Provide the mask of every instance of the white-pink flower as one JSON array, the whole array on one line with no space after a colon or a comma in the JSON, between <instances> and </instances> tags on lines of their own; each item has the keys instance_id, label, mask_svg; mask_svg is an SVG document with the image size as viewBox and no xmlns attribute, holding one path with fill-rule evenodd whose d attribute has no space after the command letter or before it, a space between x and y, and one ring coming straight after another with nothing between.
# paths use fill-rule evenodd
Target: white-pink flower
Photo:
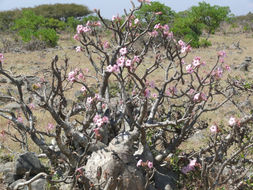
<instances>
[{"instance_id":1,"label":"white-pink flower","mask_svg":"<svg viewBox=\"0 0 253 190\"><path fill-rule=\"evenodd\" d=\"M77 25L77 28L76 29L78 34L82 33L83 31L83 25Z\"/></svg>"},{"instance_id":2,"label":"white-pink flower","mask_svg":"<svg viewBox=\"0 0 253 190\"><path fill-rule=\"evenodd\" d=\"M102 119L104 123L109 123L109 120L107 116L104 116Z\"/></svg>"},{"instance_id":3,"label":"white-pink flower","mask_svg":"<svg viewBox=\"0 0 253 190\"><path fill-rule=\"evenodd\" d=\"M87 100L87 104L91 104L93 102L93 98L92 97L88 97Z\"/></svg>"},{"instance_id":4,"label":"white-pink flower","mask_svg":"<svg viewBox=\"0 0 253 190\"><path fill-rule=\"evenodd\" d=\"M51 131L55 126L51 123L48 123L47 130L47 131Z\"/></svg>"},{"instance_id":5,"label":"white-pink flower","mask_svg":"<svg viewBox=\"0 0 253 190\"><path fill-rule=\"evenodd\" d=\"M110 45L108 41L105 41L103 44L103 48L106 49L110 48Z\"/></svg>"},{"instance_id":6,"label":"white-pink flower","mask_svg":"<svg viewBox=\"0 0 253 190\"><path fill-rule=\"evenodd\" d=\"M137 17L134 21L135 24L138 24L139 23L139 19Z\"/></svg>"},{"instance_id":7,"label":"white-pink flower","mask_svg":"<svg viewBox=\"0 0 253 190\"><path fill-rule=\"evenodd\" d=\"M199 101L200 97L200 93L198 93L194 95L194 101Z\"/></svg>"},{"instance_id":8,"label":"white-pink flower","mask_svg":"<svg viewBox=\"0 0 253 190\"><path fill-rule=\"evenodd\" d=\"M113 73L113 67L114 66L111 65L107 66L106 71L111 73L112 71Z\"/></svg>"},{"instance_id":9,"label":"white-pink flower","mask_svg":"<svg viewBox=\"0 0 253 190\"><path fill-rule=\"evenodd\" d=\"M194 70L191 64L190 64L186 66L186 71L191 74L192 72L193 74Z\"/></svg>"},{"instance_id":10,"label":"white-pink flower","mask_svg":"<svg viewBox=\"0 0 253 190\"><path fill-rule=\"evenodd\" d=\"M217 133L218 132L218 128L217 125L212 125L210 128L211 133Z\"/></svg>"},{"instance_id":11,"label":"white-pink flower","mask_svg":"<svg viewBox=\"0 0 253 190\"><path fill-rule=\"evenodd\" d=\"M127 48L125 47L123 48L121 48L119 52L120 52L121 55L123 55L127 54Z\"/></svg>"},{"instance_id":12,"label":"white-pink flower","mask_svg":"<svg viewBox=\"0 0 253 190\"><path fill-rule=\"evenodd\" d=\"M81 47L79 46L76 47L76 52L81 52Z\"/></svg>"},{"instance_id":13,"label":"white-pink flower","mask_svg":"<svg viewBox=\"0 0 253 190\"><path fill-rule=\"evenodd\" d=\"M131 67L132 65L132 61L129 59L125 61L127 62L125 63L126 67Z\"/></svg>"},{"instance_id":14,"label":"white-pink flower","mask_svg":"<svg viewBox=\"0 0 253 190\"><path fill-rule=\"evenodd\" d=\"M142 166L142 162L144 162L140 159L137 163L137 167Z\"/></svg>"},{"instance_id":15,"label":"white-pink flower","mask_svg":"<svg viewBox=\"0 0 253 190\"><path fill-rule=\"evenodd\" d=\"M150 169L153 168L153 162L149 161L148 162L147 164Z\"/></svg>"},{"instance_id":16,"label":"white-pink flower","mask_svg":"<svg viewBox=\"0 0 253 190\"><path fill-rule=\"evenodd\" d=\"M236 124L236 119L234 117L230 117L229 121L229 125L232 126Z\"/></svg>"},{"instance_id":17,"label":"white-pink flower","mask_svg":"<svg viewBox=\"0 0 253 190\"><path fill-rule=\"evenodd\" d=\"M85 86L82 86L80 90L82 91L80 92L85 92L87 90Z\"/></svg>"},{"instance_id":18,"label":"white-pink flower","mask_svg":"<svg viewBox=\"0 0 253 190\"><path fill-rule=\"evenodd\" d=\"M18 122L23 123L23 118L22 117L18 117L17 120Z\"/></svg>"},{"instance_id":19,"label":"white-pink flower","mask_svg":"<svg viewBox=\"0 0 253 190\"><path fill-rule=\"evenodd\" d=\"M78 41L80 40L80 38L78 34L75 34L73 38Z\"/></svg>"}]
</instances>

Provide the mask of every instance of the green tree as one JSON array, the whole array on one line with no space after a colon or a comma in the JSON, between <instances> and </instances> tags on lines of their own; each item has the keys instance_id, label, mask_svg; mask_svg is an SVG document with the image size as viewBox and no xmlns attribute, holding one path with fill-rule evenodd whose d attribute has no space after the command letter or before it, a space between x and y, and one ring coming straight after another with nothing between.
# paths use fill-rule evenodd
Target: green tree
<instances>
[{"instance_id":1,"label":"green tree","mask_svg":"<svg viewBox=\"0 0 253 190\"><path fill-rule=\"evenodd\" d=\"M54 5L48 4L43 4L45 5L40 5L33 8L32 9L35 13L35 14L43 16L47 18L62 19L67 20L67 18L72 16L75 17L80 17L85 16L91 13L91 12L86 6L74 4L52 4ZM31 9L30 7L29 9Z\"/></svg>"},{"instance_id":2,"label":"green tree","mask_svg":"<svg viewBox=\"0 0 253 190\"><path fill-rule=\"evenodd\" d=\"M191 7L190 12L189 11L191 17L193 17L194 21L197 22L201 23L204 25L204 29L206 30L208 34L207 39L208 39L210 34L214 33L216 29L220 26L221 22L226 20L229 16L230 11L229 7L224 7L216 5L212 6L209 4L205 2L200 2L198 6L195 6Z\"/></svg>"},{"instance_id":3,"label":"green tree","mask_svg":"<svg viewBox=\"0 0 253 190\"><path fill-rule=\"evenodd\" d=\"M48 24L48 20L41 16L36 15L33 11L29 10L26 10L22 12L22 17L18 19L15 20L15 24L13 28L15 30L16 30L21 37L24 42L28 42L34 38L36 38L46 43L48 46L53 47L57 45L58 37L56 32L54 28L50 28Z\"/></svg>"},{"instance_id":4,"label":"green tree","mask_svg":"<svg viewBox=\"0 0 253 190\"><path fill-rule=\"evenodd\" d=\"M153 24L161 23L162 25L166 24L171 23L174 17L175 13L171 8L159 2L155 1L148 4L144 4L139 11L136 12L135 15L137 18L145 22L145 23L149 23L153 17L154 21Z\"/></svg>"}]
</instances>

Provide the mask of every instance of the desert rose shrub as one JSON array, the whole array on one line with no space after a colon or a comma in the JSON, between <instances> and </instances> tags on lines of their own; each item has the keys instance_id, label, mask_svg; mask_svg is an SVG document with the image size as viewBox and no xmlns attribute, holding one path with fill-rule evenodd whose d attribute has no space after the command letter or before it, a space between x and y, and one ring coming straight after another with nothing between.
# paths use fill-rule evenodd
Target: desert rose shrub
<instances>
[{"instance_id":1,"label":"desert rose shrub","mask_svg":"<svg viewBox=\"0 0 253 190\"><path fill-rule=\"evenodd\" d=\"M241 80L226 77L231 68L226 63L226 53L222 51L218 52L216 61L208 71L204 58L198 55L190 62L186 63L185 59L191 51L191 47L188 43L174 37L168 25L159 23L152 25L152 17L149 25L145 25L133 14L150 1L142 0L141 5L137 7L133 4L132 10L123 16L113 16L111 22L106 22L97 10L99 21L89 21L84 25L78 25L74 39L80 42L75 53L83 53L88 57L92 70L88 70L85 66L78 68L71 68L66 58L64 63L59 63L58 55L51 61L50 74L46 73L35 83L31 83L26 76L18 77L13 75L4 68L8 61L3 59L3 55L0 56L1 64L0 72L1 76L8 78L13 86L17 91L17 95L9 94L3 95L4 98L19 104L21 108L19 113L4 108L0 108L0 116L8 120L9 130L2 131L1 136L7 136L19 142L25 150L30 148L26 141L28 137L37 145L50 161L51 172L46 172L48 182L52 184L63 182L72 184L71 188L82 189L164 189L170 186L174 189L188 189L247 188L248 170L252 169L252 149L253 145L252 128L253 114L244 112L239 116L232 116L222 124L202 122L201 115L218 110L229 102L237 103L232 99L239 93L251 93L251 86L246 89ZM180 146L201 129L208 129L209 139L205 146L198 150L184 151ZM38 108L50 114L54 121L43 130L38 128L39 123L34 116ZM109 30L112 35L110 39L103 38L100 32L102 26L104 30ZM77 88L78 97L69 101L66 96ZM161 142L163 148L161 150L154 148L157 141ZM54 148L46 139L54 139ZM56 172L59 180L54 180ZM155 80L154 76L159 76L159 80ZM165 177L165 184L160 180Z\"/></svg>"}]
</instances>

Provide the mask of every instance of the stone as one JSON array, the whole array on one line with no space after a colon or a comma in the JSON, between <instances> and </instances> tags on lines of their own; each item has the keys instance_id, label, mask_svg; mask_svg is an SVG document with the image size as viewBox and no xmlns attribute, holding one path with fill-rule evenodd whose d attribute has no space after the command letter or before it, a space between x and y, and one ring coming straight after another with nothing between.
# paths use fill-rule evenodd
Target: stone
<instances>
[{"instance_id":1,"label":"stone","mask_svg":"<svg viewBox=\"0 0 253 190\"><path fill-rule=\"evenodd\" d=\"M155 159L156 161L161 162L163 158L163 156L164 155L160 154L156 156Z\"/></svg>"},{"instance_id":2,"label":"stone","mask_svg":"<svg viewBox=\"0 0 253 190\"><path fill-rule=\"evenodd\" d=\"M19 179L19 180L13 182L8 188L12 190L13 188L14 190L14 188L17 184L26 182L27 181L23 179ZM18 188L18 190L28 190L28 187L27 186L23 186L23 187Z\"/></svg>"},{"instance_id":3,"label":"stone","mask_svg":"<svg viewBox=\"0 0 253 190\"><path fill-rule=\"evenodd\" d=\"M140 169L136 167L136 161L133 155L134 151L133 146L134 141L138 138L138 131L133 131L131 132L125 132L121 133L113 139L110 143L108 147L102 149L92 153L90 158L88 159L87 163L84 167L85 175L90 181L96 184L98 182L97 177L97 172L93 172L101 167L102 173L102 177L99 182L101 184L105 184L107 179L111 179L111 183L110 188L115 187L119 184L119 178L121 178L120 182L122 189L140 190L144 190L144 186L145 182L144 177Z\"/></svg>"},{"instance_id":4,"label":"stone","mask_svg":"<svg viewBox=\"0 0 253 190\"><path fill-rule=\"evenodd\" d=\"M41 163L39 159L36 157L35 153L30 152L26 152L28 153L21 154L18 158L16 162L15 169L15 173L20 176L24 176L25 173L29 171L30 171L30 175L35 175L39 173L44 171L44 167Z\"/></svg>"},{"instance_id":5,"label":"stone","mask_svg":"<svg viewBox=\"0 0 253 190\"><path fill-rule=\"evenodd\" d=\"M157 171L156 171L154 175L154 178L156 186L154 186L158 189L171 190L176 189L177 179L177 178L176 174L172 172L168 172L167 175L161 173Z\"/></svg>"},{"instance_id":6,"label":"stone","mask_svg":"<svg viewBox=\"0 0 253 190\"><path fill-rule=\"evenodd\" d=\"M4 172L3 176L4 174L4 183L10 185L11 184L18 179L15 173L10 171L6 172Z\"/></svg>"},{"instance_id":7,"label":"stone","mask_svg":"<svg viewBox=\"0 0 253 190\"><path fill-rule=\"evenodd\" d=\"M47 186L47 180L43 178L39 178L41 179L35 180L35 181L31 183L31 190L46 190Z\"/></svg>"}]
</instances>

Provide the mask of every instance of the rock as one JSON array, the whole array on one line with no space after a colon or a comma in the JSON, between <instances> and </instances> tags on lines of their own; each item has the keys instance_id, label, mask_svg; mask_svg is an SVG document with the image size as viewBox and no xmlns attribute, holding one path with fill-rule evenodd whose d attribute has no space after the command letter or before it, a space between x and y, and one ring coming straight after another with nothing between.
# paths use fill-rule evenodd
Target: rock
<instances>
[{"instance_id":1,"label":"rock","mask_svg":"<svg viewBox=\"0 0 253 190\"><path fill-rule=\"evenodd\" d=\"M134 141L138 138L138 131L133 131L131 132L125 132L120 134L114 138L111 142L108 147L102 149L92 153L91 157L88 159L87 163L84 167L85 175L83 175L95 184L97 183L97 173L93 171L99 168L103 169L102 170L102 176L107 176L101 178L99 182L101 184L106 184L106 179L110 179L111 183L110 188L116 187L120 183L122 188L119 189L143 190L144 190L144 178L142 173L136 166L136 161L133 155L134 151L133 146ZM121 178L121 180L117 179Z\"/></svg>"},{"instance_id":2,"label":"rock","mask_svg":"<svg viewBox=\"0 0 253 190\"><path fill-rule=\"evenodd\" d=\"M0 164L0 172L7 172L14 171L14 166L16 165L12 162L6 162L8 163Z\"/></svg>"},{"instance_id":3,"label":"rock","mask_svg":"<svg viewBox=\"0 0 253 190\"><path fill-rule=\"evenodd\" d=\"M176 189L177 175L176 177L175 173L170 172L166 175L161 173L157 171L158 172L155 172L154 178L156 186L155 186L157 189L172 190Z\"/></svg>"},{"instance_id":4,"label":"rock","mask_svg":"<svg viewBox=\"0 0 253 190\"><path fill-rule=\"evenodd\" d=\"M156 156L155 159L156 161L161 162L163 158L163 156L164 155L160 154Z\"/></svg>"},{"instance_id":5,"label":"rock","mask_svg":"<svg viewBox=\"0 0 253 190\"><path fill-rule=\"evenodd\" d=\"M44 171L44 167L34 153L30 152L26 152L28 153L21 154L17 160L16 162L15 169L16 174L20 176L24 176L25 173L29 171L30 171L30 175L35 175L39 173Z\"/></svg>"},{"instance_id":6,"label":"rock","mask_svg":"<svg viewBox=\"0 0 253 190\"><path fill-rule=\"evenodd\" d=\"M10 190L14 189L14 188L17 184L26 182L27 181L23 179L19 179L19 180L13 182L9 187L9 189L12 189ZM28 187L27 186L23 186L23 187L17 189L22 190L28 190Z\"/></svg>"},{"instance_id":7,"label":"rock","mask_svg":"<svg viewBox=\"0 0 253 190\"><path fill-rule=\"evenodd\" d=\"M3 176L4 174L4 183L10 185L11 184L18 179L18 178L14 172L9 171L5 172L4 172Z\"/></svg>"},{"instance_id":8,"label":"rock","mask_svg":"<svg viewBox=\"0 0 253 190\"><path fill-rule=\"evenodd\" d=\"M46 190L47 186L47 180L42 178L39 179L31 183L31 190Z\"/></svg>"}]
</instances>

